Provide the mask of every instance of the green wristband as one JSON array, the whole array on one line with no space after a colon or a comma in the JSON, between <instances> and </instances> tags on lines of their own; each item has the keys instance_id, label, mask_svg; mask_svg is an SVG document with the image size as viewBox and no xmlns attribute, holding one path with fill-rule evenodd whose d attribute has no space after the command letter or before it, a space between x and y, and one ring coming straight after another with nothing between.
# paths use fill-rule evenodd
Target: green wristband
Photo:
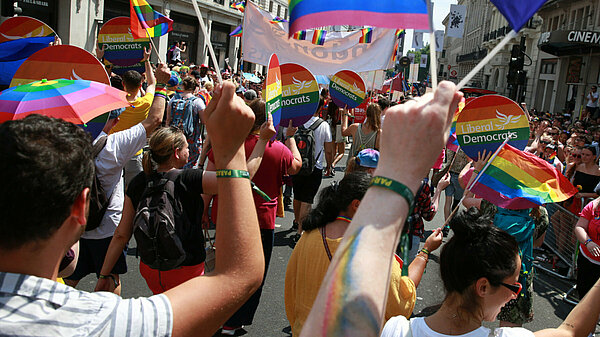
<instances>
[{"instance_id":1,"label":"green wristband","mask_svg":"<svg viewBox=\"0 0 600 337\"><path fill-rule=\"evenodd\" d=\"M396 193L401 196L407 201L409 209L409 213L411 213L413 208L414 200L414 195L412 191L405 185L392 179L380 176L376 176L371 179L370 186L381 187L387 189Z\"/></svg>"},{"instance_id":2,"label":"green wristband","mask_svg":"<svg viewBox=\"0 0 600 337\"><path fill-rule=\"evenodd\" d=\"M250 179L249 171L239 170L221 169L223 170L217 170L216 173L217 178L243 178Z\"/></svg>"}]
</instances>

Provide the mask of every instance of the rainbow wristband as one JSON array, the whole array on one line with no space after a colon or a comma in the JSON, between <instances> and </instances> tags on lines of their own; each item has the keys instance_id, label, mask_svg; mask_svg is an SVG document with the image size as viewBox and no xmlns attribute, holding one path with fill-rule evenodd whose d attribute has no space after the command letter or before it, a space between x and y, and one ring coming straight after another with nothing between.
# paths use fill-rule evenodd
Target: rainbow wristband
<instances>
[{"instance_id":1,"label":"rainbow wristband","mask_svg":"<svg viewBox=\"0 0 600 337\"><path fill-rule=\"evenodd\" d=\"M216 173L217 178L243 178L250 179L249 171L241 170L221 169L223 170L217 170Z\"/></svg>"},{"instance_id":2,"label":"rainbow wristband","mask_svg":"<svg viewBox=\"0 0 600 337\"><path fill-rule=\"evenodd\" d=\"M154 97L160 97L166 100L167 100L167 98L166 94L164 94L160 92L155 92Z\"/></svg>"},{"instance_id":3,"label":"rainbow wristband","mask_svg":"<svg viewBox=\"0 0 600 337\"><path fill-rule=\"evenodd\" d=\"M389 178L380 176L376 176L371 179L370 186L382 187L398 194L404 198L408 204L409 210L409 214L411 213L414 205L414 195L412 191L405 185L399 182Z\"/></svg>"}]
</instances>

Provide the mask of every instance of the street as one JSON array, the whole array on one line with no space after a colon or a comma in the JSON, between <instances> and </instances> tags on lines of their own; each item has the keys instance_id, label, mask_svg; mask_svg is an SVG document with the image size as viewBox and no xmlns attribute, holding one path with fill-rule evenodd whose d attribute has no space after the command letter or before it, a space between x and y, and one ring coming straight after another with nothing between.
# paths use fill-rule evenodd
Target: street
<instances>
[{"instance_id":1,"label":"street","mask_svg":"<svg viewBox=\"0 0 600 337\"><path fill-rule=\"evenodd\" d=\"M286 266L292 251L293 243L292 237L295 232L291 230L293 214L290 209L286 209L285 218L276 218L277 226L275 230L275 244L260 304L255 317L253 325L243 328L248 332L245 336L291 336L291 331L285 314L284 297L284 285ZM534 283L534 321L524 326L533 331L546 328L557 327L566 317L573 306L563 301L561 294L569 289L571 284L538 271ZM439 258L441 248L433 252L424 275L417 292L417 301L413 314L417 316L427 316L434 312L443 299L444 292L439 273ZM135 256L135 243L132 238L127 258L128 273L122 276L122 297L127 298L152 295L140 273L138 267L139 263ZM443 197L439 210L432 222L425 222L426 236L434 229L443 225ZM96 282L95 276L89 275L79 283L78 288L87 291L92 291ZM344 174L339 167L334 178L323 178L321 189L335 180L341 180ZM484 324L489 328L498 327L498 322ZM600 331L597 325L596 332Z\"/></svg>"}]
</instances>

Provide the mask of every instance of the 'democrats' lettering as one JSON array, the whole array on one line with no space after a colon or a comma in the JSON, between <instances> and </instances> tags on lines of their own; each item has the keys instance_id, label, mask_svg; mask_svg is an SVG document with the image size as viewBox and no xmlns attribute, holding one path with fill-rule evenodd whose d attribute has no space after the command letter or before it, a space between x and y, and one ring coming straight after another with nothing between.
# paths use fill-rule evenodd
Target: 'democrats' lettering
<instances>
[{"instance_id":1,"label":"'democrats' lettering","mask_svg":"<svg viewBox=\"0 0 600 337\"><path fill-rule=\"evenodd\" d=\"M351 100L356 101L357 101L357 96L347 90L339 85L335 82L332 81L330 85L331 85L331 88L336 90L343 94L345 96L349 97Z\"/></svg>"},{"instance_id":2,"label":"'democrats' lettering","mask_svg":"<svg viewBox=\"0 0 600 337\"><path fill-rule=\"evenodd\" d=\"M516 139L518 135L517 132L510 131L512 132L504 132L492 134L476 135L468 135L470 134L461 135L464 144L476 143L497 142L501 142L508 138L512 139Z\"/></svg>"}]
</instances>

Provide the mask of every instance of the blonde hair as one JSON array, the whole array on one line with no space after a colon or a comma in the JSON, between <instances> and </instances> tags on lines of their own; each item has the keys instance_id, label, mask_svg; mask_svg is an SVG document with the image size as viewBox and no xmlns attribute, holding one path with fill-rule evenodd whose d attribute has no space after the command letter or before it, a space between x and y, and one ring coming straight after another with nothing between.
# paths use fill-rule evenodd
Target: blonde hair
<instances>
[{"instance_id":1,"label":"blonde hair","mask_svg":"<svg viewBox=\"0 0 600 337\"><path fill-rule=\"evenodd\" d=\"M164 163L169 160L176 150L184 147L187 141L183 132L179 128L171 126L172 127L163 127L158 129L151 137L149 141L149 150L144 152L143 161L143 168L146 175L149 175L155 171L157 166Z\"/></svg>"},{"instance_id":2,"label":"blonde hair","mask_svg":"<svg viewBox=\"0 0 600 337\"><path fill-rule=\"evenodd\" d=\"M214 88L214 86L212 82L207 81L204 85L204 88L208 91L212 91Z\"/></svg>"}]
</instances>

